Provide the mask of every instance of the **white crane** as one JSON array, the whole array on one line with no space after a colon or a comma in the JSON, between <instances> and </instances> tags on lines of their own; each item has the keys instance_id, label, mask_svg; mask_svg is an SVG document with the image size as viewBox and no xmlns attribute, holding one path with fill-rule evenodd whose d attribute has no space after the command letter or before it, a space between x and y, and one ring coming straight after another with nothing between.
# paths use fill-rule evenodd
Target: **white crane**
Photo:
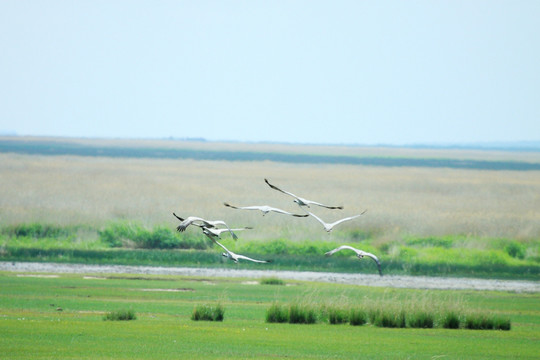
<instances>
[{"instance_id":1,"label":"white crane","mask_svg":"<svg viewBox=\"0 0 540 360\"><path fill-rule=\"evenodd\" d=\"M325 254L326 256L330 256L335 253L341 250L345 249L354 251L359 259L361 259L365 256L372 258L376 263L377 265L380 276L382 276L381 265L379 259L374 254L360 250L350 246L346 245L343 245L326 253Z\"/></svg>"},{"instance_id":2,"label":"white crane","mask_svg":"<svg viewBox=\"0 0 540 360\"><path fill-rule=\"evenodd\" d=\"M224 221L220 220L206 220L200 217L190 216L184 219L180 217L173 212L174 216L182 222L177 227L177 231L182 232L190 225L193 224L200 226L203 226L207 228L214 228L219 225L225 226L235 240L238 239L236 235ZM200 224L195 223L200 221Z\"/></svg>"},{"instance_id":3,"label":"white crane","mask_svg":"<svg viewBox=\"0 0 540 360\"><path fill-rule=\"evenodd\" d=\"M222 254L223 257L226 257L230 259L236 263L241 259L250 261L258 263L265 263L272 262L269 260L259 260L253 259L243 255L237 254L229 250L223 245L214 238L213 238L209 236L214 242L225 250Z\"/></svg>"},{"instance_id":4,"label":"white crane","mask_svg":"<svg viewBox=\"0 0 540 360\"><path fill-rule=\"evenodd\" d=\"M225 229L212 228L208 228L203 225L201 225L193 224L201 227L204 234L213 240L217 238L220 238L221 234L221 233L229 231L229 229L223 228ZM232 231L240 231L244 230L253 229L250 227L246 227L242 228L230 229Z\"/></svg>"},{"instance_id":5,"label":"white crane","mask_svg":"<svg viewBox=\"0 0 540 360\"><path fill-rule=\"evenodd\" d=\"M311 204L312 205L316 205L330 209L343 209L343 206L331 206L327 205L300 197L294 194L287 191L285 191L269 183L268 179L264 179L267 184L273 189L276 190L293 197L294 198L294 202L298 204L300 206L305 206L309 208Z\"/></svg>"},{"instance_id":6,"label":"white crane","mask_svg":"<svg viewBox=\"0 0 540 360\"><path fill-rule=\"evenodd\" d=\"M306 212L320 222L324 227L324 228L327 232L331 232L335 226L343 222L355 219L355 218L359 217L364 214L367 210L366 210L360 214L353 216L344 218L339 220L332 223L327 223L314 214L306 210Z\"/></svg>"},{"instance_id":7,"label":"white crane","mask_svg":"<svg viewBox=\"0 0 540 360\"><path fill-rule=\"evenodd\" d=\"M263 216L270 212L274 212L287 215L298 217L306 217L310 215L305 214L297 214L291 213L281 209L265 205L259 206L256 205L252 206L237 207L225 202L224 205L231 208L245 210L260 210L263 214Z\"/></svg>"}]
</instances>

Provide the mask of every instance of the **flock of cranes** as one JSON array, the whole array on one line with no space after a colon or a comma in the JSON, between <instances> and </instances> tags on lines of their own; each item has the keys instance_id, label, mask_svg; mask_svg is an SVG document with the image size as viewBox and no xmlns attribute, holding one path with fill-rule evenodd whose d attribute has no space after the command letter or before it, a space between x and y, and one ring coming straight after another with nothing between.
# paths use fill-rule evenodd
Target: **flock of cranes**
<instances>
[{"instance_id":1,"label":"flock of cranes","mask_svg":"<svg viewBox=\"0 0 540 360\"><path fill-rule=\"evenodd\" d=\"M213 242L219 246L225 251L221 255L230 259L236 263L240 260L245 260L260 263L267 263L272 260L259 260L235 253L231 251L221 244L218 240L223 232L229 232L234 239L237 239L236 231L252 229L251 227L232 229L222 220L208 220L194 216L183 218L173 213L173 214L180 222L176 229L180 232L184 232L188 226L192 225L201 228L203 233ZM267 185L271 188L294 198L294 201L306 214L296 214L281 209L266 205L240 206L234 206L228 203L223 203L227 207L240 210L257 210L262 212L263 216L270 212L274 212L285 215L297 217L312 217L322 224L325 231L330 232L338 225L344 222L358 218L364 214L366 210L359 214L341 219L331 223L326 222L305 208L310 208L310 204L330 209L343 209L343 206L333 206L327 205L300 197L290 192L281 189L272 184L266 179L264 179ZM344 250L353 250L358 258L368 257L374 260L377 265L379 273L382 277L380 260L375 255L352 247L347 245L343 245L324 254L330 256L339 251Z\"/></svg>"}]
</instances>

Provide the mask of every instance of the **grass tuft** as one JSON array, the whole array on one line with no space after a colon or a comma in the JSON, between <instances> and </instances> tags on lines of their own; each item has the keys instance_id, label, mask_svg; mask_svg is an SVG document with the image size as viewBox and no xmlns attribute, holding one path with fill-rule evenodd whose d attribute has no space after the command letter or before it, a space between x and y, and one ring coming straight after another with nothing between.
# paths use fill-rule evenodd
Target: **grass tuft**
<instances>
[{"instance_id":1,"label":"grass tuft","mask_svg":"<svg viewBox=\"0 0 540 360\"><path fill-rule=\"evenodd\" d=\"M266 314L266 322L271 323L285 323L289 321L289 313L286 307L277 303L273 303L267 311Z\"/></svg>"},{"instance_id":2,"label":"grass tuft","mask_svg":"<svg viewBox=\"0 0 540 360\"><path fill-rule=\"evenodd\" d=\"M452 311L448 311L443 314L441 324L442 327L448 329L459 329L460 327L460 318L458 314L456 312Z\"/></svg>"},{"instance_id":3,"label":"grass tuft","mask_svg":"<svg viewBox=\"0 0 540 360\"><path fill-rule=\"evenodd\" d=\"M263 285L284 285L287 283L283 280L278 278L272 277L268 277L270 278L263 278L260 280L260 284Z\"/></svg>"},{"instance_id":4,"label":"grass tuft","mask_svg":"<svg viewBox=\"0 0 540 360\"><path fill-rule=\"evenodd\" d=\"M494 328L494 323L493 318L483 313L471 313L466 316L465 323L465 329L482 330L490 330Z\"/></svg>"},{"instance_id":5,"label":"grass tuft","mask_svg":"<svg viewBox=\"0 0 540 360\"><path fill-rule=\"evenodd\" d=\"M416 311L408 314L407 318L408 326L412 328L434 328L434 316L432 313L425 311Z\"/></svg>"},{"instance_id":6,"label":"grass tuft","mask_svg":"<svg viewBox=\"0 0 540 360\"><path fill-rule=\"evenodd\" d=\"M309 305L293 303L289 308L289 323L302 324L313 324L317 322L317 314L314 308Z\"/></svg>"},{"instance_id":7,"label":"grass tuft","mask_svg":"<svg viewBox=\"0 0 540 360\"><path fill-rule=\"evenodd\" d=\"M465 329L482 330L503 330L507 331L511 329L511 322L509 318L505 317L498 316L493 314L479 313L471 313L466 316L465 323Z\"/></svg>"},{"instance_id":8,"label":"grass tuft","mask_svg":"<svg viewBox=\"0 0 540 360\"><path fill-rule=\"evenodd\" d=\"M398 328L406 328L406 315L404 310L388 309L380 309L380 311L377 311L375 315L372 324L379 327Z\"/></svg>"},{"instance_id":9,"label":"grass tuft","mask_svg":"<svg viewBox=\"0 0 540 360\"><path fill-rule=\"evenodd\" d=\"M353 308L350 310L349 319L350 325L357 326L363 325L367 323L368 315L366 311L362 309L357 308Z\"/></svg>"},{"instance_id":10,"label":"grass tuft","mask_svg":"<svg viewBox=\"0 0 540 360\"><path fill-rule=\"evenodd\" d=\"M330 324L343 324L348 322L349 320L349 311L348 311L344 308L336 307L332 307L327 309L328 315L328 320Z\"/></svg>"},{"instance_id":11,"label":"grass tuft","mask_svg":"<svg viewBox=\"0 0 540 360\"><path fill-rule=\"evenodd\" d=\"M511 322L510 318L506 317L495 316L493 320L494 324L493 325L493 329L496 330L502 330L507 331L511 330Z\"/></svg>"},{"instance_id":12,"label":"grass tuft","mask_svg":"<svg viewBox=\"0 0 540 360\"><path fill-rule=\"evenodd\" d=\"M103 320L108 321L124 321L135 320L138 318L133 310L128 310L122 309L124 310L113 311L106 314L103 318Z\"/></svg>"},{"instance_id":13,"label":"grass tuft","mask_svg":"<svg viewBox=\"0 0 540 360\"><path fill-rule=\"evenodd\" d=\"M198 321L202 320L203 321L223 321L224 317L224 309L220 303L215 306L210 305L206 304L198 305L194 308L192 313L191 320Z\"/></svg>"}]
</instances>

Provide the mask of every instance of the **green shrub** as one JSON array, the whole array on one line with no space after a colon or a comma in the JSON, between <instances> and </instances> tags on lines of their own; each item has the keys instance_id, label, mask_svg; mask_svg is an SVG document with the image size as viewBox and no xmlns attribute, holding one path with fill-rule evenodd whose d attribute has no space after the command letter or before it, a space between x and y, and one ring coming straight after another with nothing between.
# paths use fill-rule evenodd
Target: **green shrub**
<instances>
[{"instance_id":1,"label":"green shrub","mask_svg":"<svg viewBox=\"0 0 540 360\"><path fill-rule=\"evenodd\" d=\"M224 308L219 303L215 306L205 304L203 305L199 305L195 307L192 313L191 320L197 321L201 320L206 321L223 321L224 317Z\"/></svg>"},{"instance_id":2,"label":"green shrub","mask_svg":"<svg viewBox=\"0 0 540 360\"><path fill-rule=\"evenodd\" d=\"M367 312L361 309L356 308L352 308L350 311L349 318L350 325L359 326L359 325L363 325L367 323L367 319L368 317Z\"/></svg>"},{"instance_id":3,"label":"green shrub","mask_svg":"<svg viewBox=\"0 0 540 360\"><path fill-rule=\"evenodd\" d=\"M175 233L170 229L162 227L157 227L151 231L144 229L139 229L136 234L134 240L137 245L137 247L145 249L171 249L180 247L179 245L180 241L177 237Z\"/></svg>"},{"instance_id":4,"label":"green shrub","mask_svg":"<svg viewBox=\"0 0 540 360\"><path fill-rule=\"evenodd\" d=\"M134 311L132 310L119 310L117 311L113 311L108 313L104 316L103 320L118 321L123 321L136 320L136 315Z\"/></svg>"},{"instance_id":5,"label":"green shrub","mask_svg":"<svg viewBox=\"0 0 540 360\"><path fill-rule=\"evenodd\" d=\"M460 318L458 314L452 311L448 311L443 315L441 323L442 327L448 329L459 329L460 325Z\"/></svg>"},{"instance_id":6,"label":"green shrub","mask_svg":"<svg viewBox=\"0 0 540 360\"><path fill-rule=\"evenodd\" d=\"M434 247L451 248L454 243L454 239L451 237L428 237L424 238L411 238L406 240L406 245L418 247Z\"/></svg>"},{"instance_id":7,"label":"green shrub","mask_svg":"<svg viewBox=\"0 0 540 360\"><path fill-rule=\"evenodd\" d=\"M316 312L312 307L307 305L291 304L289 308L289 323L304 324L313 324L317 322L317 316Z\"/></svg>"},{"instance_id":8,"label":"green shrub","mask_svg":"<svg viewBox=\"0 0 540 360\"><path fill-rule=\"evenodd\" d=\"M330 324L343 324L349 321L349 312L346 310L342 308L334 307L330 307L332 308L327 309L328 315L328 320Z\"/></svg>"},{"instance_id":9,"label":"green shrub","mask_svg":"<svg viewBox=\"0 0 540 360\"><path fill-rule=\"evenodd\" d=\"M284 285L286 284L285 281L278 278L274 278L270 277L272 278L263 278L260 280L260 284L263 285Z\"/></svg>"},{"instance_id":10,"label":"green shrub","mask_svg":"<svg viewBox=\"0 0 540 360\"><path fill-rule=\"evenodd\" d=\"M178 234L172 229L159 226L150 230L146 229L140 225L124 223L111 223L102 230L98 231L101 241L107 244L111 247L127 247L147 249L196 249L203 250L209 248L203 237L197 237L187 234Z\"/></svg>"},{"instance_id":11,"label":"green shrub","mask_svg":"<svg viewBox=\"0 0 540 360\"><path fill-rule=\"evenodd\" d=\"M273 303L266 313L266 322L271 323L284 323L289 321L289 314L286 307L278 304L277 303Z\"/></svg>"},{"instance_id":12,"label":"green shrub","mask_svg":"<svg viewBox=\"0 0 540 360\"><path fill-rule=\"evenodd\" d=\"M417 311L409 314L407 317L408 326L412 328L433 328L434 324L434 318L433 314L425 311Z\"/></svg>"},{"instance_id":13,"label":"green shrub","mask_svg":"<svg viewBox=\"0 0 540 360\"><path fill-rule=\"evenodd\" d=\"M525 246L515 241L511 242L505 246L504 250L505 250L507 254L514 258L520 259L524 259L525 258L526 250Z\"/></svg>"},{"instance_id":14,"label":"green shrub","mask_svg":"<svg viewBox=\"0 0 540 360\"><path fill-rule=\"evenodd\" d=\"M134 238L134 232L131 226L125 224L117 223L113 223L108 225L104 230L98 231L99 236L102 241L112 247L122 247L127 240Z\"/></svg>"},{"instance_id":15,"label":"green shrub","mask_svg":"<svg viewBox=\"0 0 540 360\"><path fill-rule=\"evenodd\" d=\"M58 226L54 225L35 223L31 223L29 224L22 224L5 227L2 232L8 236L17 237L47 238L64 237L69 236L72 230Z\"/></svg>"}]
</instances>

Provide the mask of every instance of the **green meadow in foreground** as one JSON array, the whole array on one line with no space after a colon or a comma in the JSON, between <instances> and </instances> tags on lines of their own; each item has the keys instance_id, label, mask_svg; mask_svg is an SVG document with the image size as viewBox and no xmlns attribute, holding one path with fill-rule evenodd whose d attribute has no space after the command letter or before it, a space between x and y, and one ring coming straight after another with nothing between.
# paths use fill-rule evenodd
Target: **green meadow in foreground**
<instances>
[{"instance_id":1,"label":"green meadow in foreground","mask_svg":"<svg viewBox=\"0 0 540 360\"><path fill-rule=\"evenodd\" d=\"M440 358L463 359L537 359L540 352L540 294L478 291L433 291L374 288L345 285L302 282L288 282L280 286L271 286L252 279L232 279L165 276L90 274L86 275L10 273L2 272L0 276L0 345L3 359L51 359L66 358L89 359L160 359L179 358L202 359L247 358L358 359L427 359ZM401 304L400 310L425 309L436 314L451 308L459 316L464 313L493 315L511 320L511 330L470 330L463 324L459 329L443 328L387 328L371 324L370 313L339 313L331 309L356 309L365 306L388 308L390 304ZM268 323L266 318L268 309L277 304L298 304L297 310L316 309L315 315L327 314L314 324ZM221 308L222 321L192 321L194 308ZM134 315L131 321L103 321L107 314L130 314ZM356 327L341 320L342 316L350 316Z\"/></svg>"}]
</instances>

